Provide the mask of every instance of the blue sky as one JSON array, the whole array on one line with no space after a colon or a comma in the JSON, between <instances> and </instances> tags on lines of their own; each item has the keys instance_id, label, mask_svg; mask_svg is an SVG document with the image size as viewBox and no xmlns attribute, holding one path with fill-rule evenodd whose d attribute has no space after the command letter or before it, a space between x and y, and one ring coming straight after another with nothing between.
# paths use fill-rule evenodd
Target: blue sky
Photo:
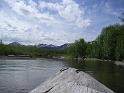
<instances>
[{"instance_id":1,"label":"blue sky","mask_svg":"<svg viewBox=\"0 0 124 93\"><path fill-rule=\"evenodd\" d=\"M118 18L124 10L124 0L0 0L0 39L2 39L4 43L15 42L19 42L23 44L37 44L42 43L60 45L66 43L70 43L80 38L84 38L87 41L91 41L95 39L100 33L103 27L104 27L111 24L119 23L120 21Z\"/></svg>"}]
</instances>

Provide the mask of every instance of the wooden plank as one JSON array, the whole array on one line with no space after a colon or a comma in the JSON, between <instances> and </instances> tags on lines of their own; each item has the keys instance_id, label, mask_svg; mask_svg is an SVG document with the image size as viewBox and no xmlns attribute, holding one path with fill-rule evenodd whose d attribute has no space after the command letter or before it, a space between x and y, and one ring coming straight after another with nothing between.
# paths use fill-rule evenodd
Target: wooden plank
<instances>
[{"instance_id":1,"label":"wooden plank","mask_svg":"<svg viewBox=\"0 0 124 93\"><path fill-rule=\"evenodd\" d=\"M96 80L89 75L82 71L77 71L79 70L72 68L68 68L70 69L62 70L53 77L49 79L39 86L30 92L28 93L114 93L114 92Z\"/></svg>"}]
</instances>

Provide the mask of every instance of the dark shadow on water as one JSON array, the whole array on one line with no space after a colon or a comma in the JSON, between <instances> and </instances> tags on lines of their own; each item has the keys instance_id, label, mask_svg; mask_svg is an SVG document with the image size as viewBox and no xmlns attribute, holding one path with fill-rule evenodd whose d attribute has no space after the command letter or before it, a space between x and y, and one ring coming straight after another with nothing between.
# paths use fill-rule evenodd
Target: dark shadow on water
<instances>
[{"instance_id":1,"label":"dark shadow on water","mask_svg":"<svg viewBox=\"0 0 124 93\"><path fill-rule=\"evenodd\" d=\"M105 85L116 92L117 93L124 93L124 67L120 66L116 66L113 62L103 61L89 60L91 61L77 60L67 60L65 63L65 65L71 67L76 68L85 72L89 74Z\"/></svg>"}]
</instances>

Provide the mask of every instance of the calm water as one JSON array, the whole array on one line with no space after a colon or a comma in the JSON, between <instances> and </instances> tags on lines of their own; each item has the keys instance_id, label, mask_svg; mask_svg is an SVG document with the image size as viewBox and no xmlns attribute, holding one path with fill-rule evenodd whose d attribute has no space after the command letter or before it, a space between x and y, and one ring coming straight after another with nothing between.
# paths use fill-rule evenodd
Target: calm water
<instances>
[{"instance_id":1,"label":"calm water","mask_svg":"<svg viewBox=\"0 0 124 93\"><path fill-rule=\"evenodd\" d=\"M120 66L117 66L112 63L108 62L89 61L83 62L74 60L68 61L64 61L48 59L43 59L39 60L0 60L0 93L26 93L40 84L47 79L52 76L54 76L54 74L62 68L65 67L70 67L77 68L90 74L91 75L99 81L103 83L108 87L113 90L117 93L124 93L124 68Z\"/></svg>"}]
</instances>

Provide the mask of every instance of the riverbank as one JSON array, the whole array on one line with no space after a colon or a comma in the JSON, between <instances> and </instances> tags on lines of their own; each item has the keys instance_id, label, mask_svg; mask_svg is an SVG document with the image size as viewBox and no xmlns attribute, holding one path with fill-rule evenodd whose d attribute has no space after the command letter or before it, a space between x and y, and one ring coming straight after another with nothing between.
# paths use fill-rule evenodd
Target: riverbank
<instances>
[{"instance_id":1,"label":"riverbank","mask_svg":"<svg viewBox=\"0 0 124 93\"><path fill-rule=\"evenodd\" d=\"M84 60L86 61L101 61L101 62L104 61L104 62L113 62L115 64L119 66L120 65L120 66L124 66L124 61L112 61L112 60L98 59L98 58L85 58ZM81 60L80 58L79 60ZM83 59L82 59L83 60Z\"/></svg>"},{"instance_id":2,"label":"riverbank","mask_svg":"<svg viewBox=\"0 0 124 93\"><path fill-rule=\"evenodd\" d=\"M90 60L91 62L91 60L96 61L104 61L113 62L115 65L120 66L124 66L124 61L117 61L107 60L94 58L89 58L85 59L86 61Z\"/></svg>"},{"instance_id":3,"label":"riverbank","mask_svg":"<svg viewBox=\"0 0 124 93\"><path fill-rule=\"evenodd\" d=\"M39 59L48 59L61 60L74 60L72 59L76 60L80 60L91 61L104 61L113 62L112 60L108 60L95 58L84 58L86 59L78 58L71 58L60 56L62 57L55 57L47 58L37 57L23 56L0 56L0 59L9 59L7 60L11 59L9 60L13 59L12 60L16 59L14 60L19 59L26 60ZM124 61L114 61L114 64L116 64L118 66L124 66Z\"/></svg>"},{"instance_id":4,"label":"riverbank","mask_svg":"<svg viewBox=\"0 0 124 93\"><path fill-rule=\"evenodd\" d=\"M34 59L34 58L27 56L0 56L0 59Z\"/></svg>"},{"instance_id":5,"label":"riverbank","mask_svg":"<svg viewBox=\"0 0 124 93\"><path fill-rule=\"evenodd\" d=\"M124 61L115 61L115 64L119 66L124 66Z\"/></svg>"},{"instance_id":6,"label":"riverbank","mask_svg":"<svg viewBox=\"0 0 124 93\"><path fill-rule=\"evenodd\" d=\"M65 69L59 70L61 71L54 76L54 77L49 79L42 84L36 88L34 89L30 92L28 93L115 93L110 89L106 87L106 86L99 82L95 79L89 75L82 71L76 70L78 69L70 68L69 69Z\"/></svg>"}]
</instances>

